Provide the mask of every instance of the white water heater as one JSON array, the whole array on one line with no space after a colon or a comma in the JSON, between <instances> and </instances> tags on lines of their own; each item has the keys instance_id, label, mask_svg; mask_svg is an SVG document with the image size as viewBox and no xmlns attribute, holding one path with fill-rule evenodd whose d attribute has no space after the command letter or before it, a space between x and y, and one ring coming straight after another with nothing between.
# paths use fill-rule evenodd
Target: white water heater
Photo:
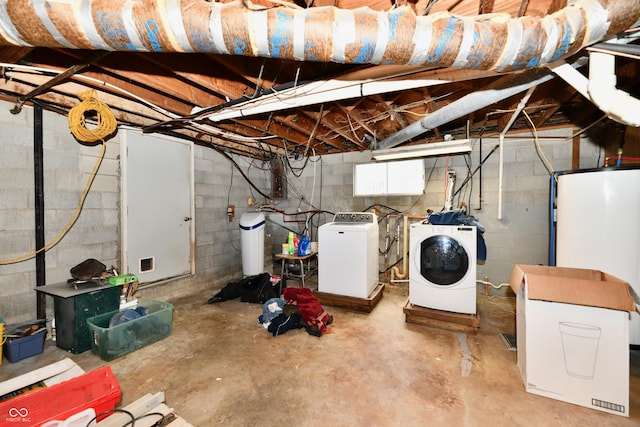
<instances>
[{"instance_id":1,"label":"white water heater","mask_svg":"<svg viewBox=\"0 0 640 427\"><path fill-rule=\"evenodd\" d=\"M630 283L636 293L640 295L640 168L618 167L570 171L558 174L557 197L556 266L596 269L613 275ZM632 312L630 327L630 345L640 345L640 315Z\"/></svg>"}]
</instances>

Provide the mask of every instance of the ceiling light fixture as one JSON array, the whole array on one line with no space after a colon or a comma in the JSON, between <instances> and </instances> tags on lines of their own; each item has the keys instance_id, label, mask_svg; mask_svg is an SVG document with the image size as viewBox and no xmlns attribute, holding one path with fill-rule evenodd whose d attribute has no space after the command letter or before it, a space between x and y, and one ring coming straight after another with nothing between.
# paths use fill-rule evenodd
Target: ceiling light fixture
<instances>
[{"instance_id":1,"label":"ceiling light fixture","mask_svg":"<svg viewBox=\"0 0 640 427\"><path fill-rule=\"evenodd\" d=\"M388 149L372 150L372 157L376 160L387 160L408 159L412 158L436 156L467 153L471 151L471 140L467 139L457 140L406 146Z\"/></svg>"}]
</instances>

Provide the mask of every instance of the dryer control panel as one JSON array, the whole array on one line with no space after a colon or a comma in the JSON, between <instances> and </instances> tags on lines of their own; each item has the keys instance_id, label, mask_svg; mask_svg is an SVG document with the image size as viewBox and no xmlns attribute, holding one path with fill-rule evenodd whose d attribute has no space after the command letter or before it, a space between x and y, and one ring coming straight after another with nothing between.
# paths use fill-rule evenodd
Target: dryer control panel
<instances>
[{"instance_id":1,"label":"dryer control panel","mask_svg":"<svg viewBox=\"0 0 640 427\"><path fill-rule=\"evenodd\" d=\"M333 221L334 223L347 224L351 224L376 223L377 219L375 214L366 212L340 212L335 214Z\"/></svg>"}]
</instances>

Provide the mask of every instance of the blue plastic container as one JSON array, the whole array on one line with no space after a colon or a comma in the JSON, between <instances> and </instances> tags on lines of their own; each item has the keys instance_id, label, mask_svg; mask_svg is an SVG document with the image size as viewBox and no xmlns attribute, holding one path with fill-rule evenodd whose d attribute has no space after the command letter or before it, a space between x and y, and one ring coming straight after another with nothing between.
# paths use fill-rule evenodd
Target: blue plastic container
<instances>
[{"instance_id":1,"label":"blue plastic container","mask_svg":"<svg viewBox=\"0 0 640 427\"><path fill-rule=\"evenodd\" d=\"M44 349L44 342L46 337L47 331L46 329L40 329L39 331L29 336L18 338L8 338L4 344L4 355L12 364L26 358L34 356L42 353Z\"/></svg>"}]
</instances>

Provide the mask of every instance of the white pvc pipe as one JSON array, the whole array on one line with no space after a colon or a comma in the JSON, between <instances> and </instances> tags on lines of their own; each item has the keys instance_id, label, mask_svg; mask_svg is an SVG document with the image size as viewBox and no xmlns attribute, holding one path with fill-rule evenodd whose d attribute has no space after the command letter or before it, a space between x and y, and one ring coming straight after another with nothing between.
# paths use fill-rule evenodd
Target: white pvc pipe
<instances>
[{"instance_id":1,"label":"white pvc pipe","mask_svg":"<svg viewBox=\"0 0 640 427\"><path fill-rule=\"evenodd\" d=\"M503 182L504 158L503 149L504 137L513 124L515 120L525 106L536 87L534 86L529 88L519 103L516 109L503 130L499 135L499 168L498 201L498 214L497 219L502 220L503 200Z\"/></svg>"},{"instance_id":2,"label":"white pvc pipe","mask_svg":"<svg viewBox=\"0 0 640 427\"><path fill-rule=\"evenodd\" d=\"M616 88L615 59L613 55L606 53L592 51L589 53L590 61L589 70L588 93L589 97L594 104L611 118L616 121L623 124L636 127L640 126L640 100L634 98L626 92Z\"/></svg>"},{"instance_id":3,"label":"white pvc pipe","mask_svg":"<svg viewBox=\"0 0 640 427\"><path fill-rule=\"evenodd\" d=\"M402 272L400 272L396 265L391 268L391 277L390 281L392 282L396 281L395 278L402 279L407 278L408 270L408 247L409 243L408 226L408 218L405 214L404 218L403 229L403 253Z\"/></svg>"},{"instance_id":4,"label":"white pvc pipe","mask_svg":"<svg viewBox=\"0 0 640 427\"><path fill-rule=\"evenodd\" d=\"M559 63L549 67L553 72L567 82L583 96L589 100L588 87L588 82L587 78L571 65L561 60Z\"/></svg>"},{"instance_id":5,"label":"white pvc pipe","mask_svg":"<svg viewBox=\"0 0 640 427\"><path fill-rule=\"evenodd\" d=\"M498 210L497 219L502 220L503 193L503 181L504 157L503 150L504 136L504 132L499 133L499 168L498 175L499 173L498 190Z\"/></svg>"}]
</instances>

